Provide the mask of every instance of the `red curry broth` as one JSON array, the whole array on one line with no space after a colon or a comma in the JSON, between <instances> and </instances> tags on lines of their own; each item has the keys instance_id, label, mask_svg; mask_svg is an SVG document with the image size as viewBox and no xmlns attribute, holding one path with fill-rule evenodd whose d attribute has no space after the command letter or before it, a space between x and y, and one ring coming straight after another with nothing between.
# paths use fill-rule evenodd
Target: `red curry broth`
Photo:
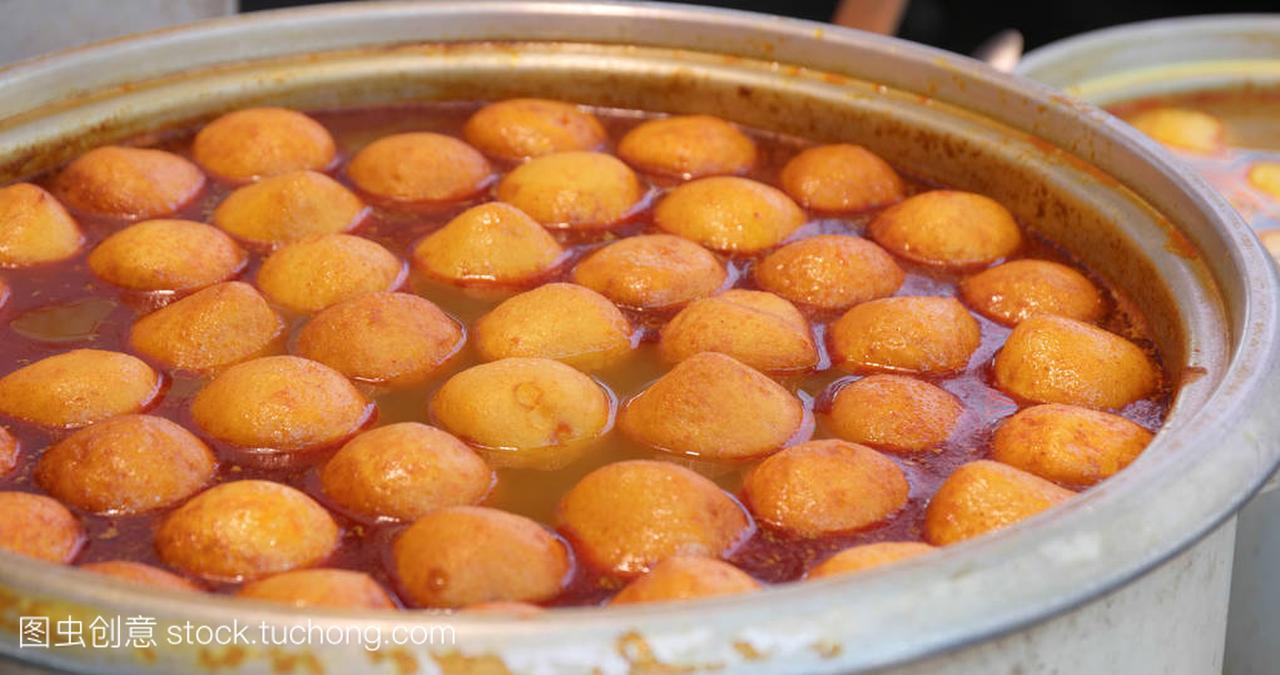
<instances>
[{"instance_id":1,"label":"red curry broth","mask_svg":"<svg viewBox=\"0 0 1280 675\"><path fill-rule=\"evenodd\" d=\"M858 533L804 540L759 527L729 560L765 583L798 580L812 564L849 545L888 540L920 540L924 509L932 492L956 466L984 456L993 426L1021 406L991 385L989 363L1010 330L977 315L983 342L966 371L934 381L963 401L966 411L957 430L941 449L907 456L887 455L902 467L911 485L909 505L886 522ZM81 217L89 241L80 254L67 262L5 274L13 296L0 313L5 322L0 337L0 374L47 356L80 347L127 351L126 334L137 314L167 302L167 297L123 292L91 276L85 262L86 253L120 224ZM658 457L687 464L736 494L750 464L718 464L663 455L632 442L615 429L596 441L581 458L558 470L500 469L497 486L483 504L521 514L551 525L559 498L593 468L624 459ZM464 121L480 104L447 103L311 113L334 134L343 163L369 141L399 131L433 131L458 136ZM165 512L113 518L80 513L90 538L75 563L121 559L160 565L153 544L153 529ZM390 542L403 525L366 521L333 510L345 533L341 547L325 565L366 571L392 589L385 562ZM377 208L355 234L374 240L405 259L415 242L481 199L426 211L399 213ZM262 466L227 447L210 442L222 461L217 481L264 478L296 486L332 509L319 489L316 470L334 450L310 452L293 458L287 466ZM669 315L629 314L641 331L639 354L595 376L623 403L667 370L656 353L657 329ZM479 362L470 345L422 386L377 394L377 425L405 421L426 421L426 401L450 375ZM835 388L853 378L829 367L822 325L839 314L811 314L822 355L819 371L781 380L798 393L815 419L814 439L834 437L821 415ZM467 325L518 290L478 293L414 278L410 287ZM18 468L0 479L0 490L39 491L30 474L42 450L66 435L15 422L9 426L23 447ZM759 147L761 160L748 177L776 185L780 167L809 142L747 129ZM961 276L898 260L908 276L897 295L954 295ZM599 603L622 585L579 564L574 581L551 605ZM178 374L168 381L166 395L150 413L167 417L194 431L186 408L203 381ZM1101 326L1137 341L1154 354L1142 321L1113 290L1091 275L1108 294L1108 313ZM613 234L581 235L554 233L576 258L618 236L651 231L648 207ZM1165 390L1128 406L1120 414L1153 431L1164 419L1171 395ZM846 218L815 215L793 239L820 233L861 233L875 212ZM174 216L207 222L214 208L231 188L213 181L199 201ZM189 157L193 130L184 130L134 141ZM1066 255L1030 232L1015 258L1030 257L1074 264ZM614 140L646 118L631 111L596 111ZM752 288L749 257L728 260L737 287ZM256 251L241 278L252 280L265 252ZM675 181L649 178L657 195ZM932 187L921 182L908 180L912 194ZM294 334L306 318L287 315ZM547 282L565 279L572 263Z\"/></svg>"}]
</instances>

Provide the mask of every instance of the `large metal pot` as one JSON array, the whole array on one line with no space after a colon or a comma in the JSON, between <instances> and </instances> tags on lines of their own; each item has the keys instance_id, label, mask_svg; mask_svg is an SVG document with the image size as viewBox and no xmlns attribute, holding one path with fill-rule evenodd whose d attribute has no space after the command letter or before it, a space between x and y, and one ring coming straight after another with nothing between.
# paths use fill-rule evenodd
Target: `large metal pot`
<instances>
[{"instance_id":1,"label":"large metal pot","mask_svg":"<svg viewBox=\"0 0 1280 675\"><path fill-rule=\"evenodd\" d=\"M1251 88L1269 92L1280 88L1280 15L1245 15L1180 18L1138 23L1087 33L1040 48L1028 54L1018 67L1018 73L1059 88L1071 95L1098 105L1111 105L1149 97ZM1280 496L1274 480L1240 512L1233 573L1225 663L1228 673L1270 673L1280 661L1280 643L1273 638L1280 621L1280 584L1275 583L1275 571L1280 565ZM1280 120L1275 120L1276 132L1280 135Z\"/></svg>"},{"instance_id":2,"label":"large metal pot","mask_svg":"<svg viewBox=\"0 0 1280 675\"><path fill-rule=\"evenodd\" d=\"M219 20L65 53L0 71L0 181L49 167L94 144L161 126L186 123L247 103L271 102L307 108L440 98L489 98L535 94L609 106L715 113L756 127L866 145L914 175L989 194L1131 294L1149 316L1181 392L1164 431L1132 468L1063 507L993 536L950 548L942 555L853 578L783 586L747 597L646 608L557 610L528 620L404 613L297 612L222 598L149 593L65 569L5 557L0 568L0 651L73 669L247 672L603 672L697 670L844 672L893 667L889 672L1206 672L1220 660L1234 512L1276 466L1280 448L1271 442L1280 420L1264 410L1280 393L1276 378L1277 281L1264 251L1222 199L1143 138L1096 109L962 58L895 40L808 23L740 13L649 4L441 2L330 7ZM154 617L158 635L183 622L353 627L392 641L397 629L451 622L454 646L389 646L372 655L359 646L209 647L161 644L151 650L18 649L14 631L20 614Z\"/></svg>"}]
</instances>

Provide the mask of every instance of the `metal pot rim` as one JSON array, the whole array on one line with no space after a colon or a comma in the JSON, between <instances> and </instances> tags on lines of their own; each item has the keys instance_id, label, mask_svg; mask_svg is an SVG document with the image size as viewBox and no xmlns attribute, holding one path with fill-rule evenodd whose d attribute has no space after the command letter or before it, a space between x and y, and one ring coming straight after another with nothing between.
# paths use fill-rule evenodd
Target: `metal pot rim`
<instances>
[{"instance_id":1,"label":"metal pot rim","mask_svg":"<svg viewBox=\"0 0 1280 675\"><path fill-rule=\"evenodd\" d=\"M806 636L837 636L839 650L804 661L788 661L794 668L846 671L908 661L1007 632L1092 600L1142 574L1185 549L1230 516L1260 485L1280 460L1280 446L1262 440L1280 429L1280 420L1262 416L1262 403L1277 400L1275 335L1280 328L1280 287L1267 255L1229 206L1199 178L1171 163L1157 146L1098 109L1069 100L1038 84L997 73L969 59L897 40L819 24L732 11L650 3L460 1L431 3L363 3L261 13L194 24L34 59L0 70L0 123L15 112L41 104L40 86L63 85L88 77L97 85L118 84L108 79L148 76L217 61L209 46L233 39L246 44L235 60L354 46L373 26L424 30L423 41L484 39L474 22L499 22L489 38L616 42L723 52L861 77L858 68L880 70L879 82L963 106L990 118L1069 148L1081 129L1114 143L1123 159L1102 168L1126 183L1143 179L1176 188L1228 243L1226 253L1243 277L1229 368L1211 395L1186 415L1176 432L1160 435L1157 444L1213 448L1215 452L1184 453L1180 462L1126 472L1053 514L921 560L851 578L782 586L755 595L668 606L554 611L530 620L459 616L453 620L483 649L507 648L570 655L585 642L638 633L650 640L704 639L730 645L734 636L754 630L783 632L771 636L781 653L800 654L813 646L792 644ZM0 583L79 602L208 620L356 623L386 629L409 622L439 620L436 616L308 610L307 614L230 599L157 592L143 596L134 588L11 556L1 556ZM1104 555L1095 532L1111 528L1120 515L1140 510L1151 515L1146 527L1126 534L1137 548L1116 559ZM1089 573L1092 583L1069 585L1058 570ZM285 46L257 38L286 31L296 40ZM1035 108L1041 127L1016 118ZM151 55L135 72L115 67Z\"/></svg>"},{"instance_id":2,"label":"metal pot rim","mask_svg":"<svg viewBox=\"0 0 1280 675\"><path fill-rule=\"evenodd\" d=\"M1100 43L1108 43L1120 37L1130 40L1160 36L1171 32L1194 31L1198 34L1207 36L1224 35L1238 36L1242 33L1276 34L1280 29L1280 15L1258 13L1240 13L1236 14L1215 14L1164 18L1127 23L1094 30L1054 41L1027 52L1019 62L1016 72L1038 69L1043 61L1057 61L1063 59L1066 53L1085 51Z\"/></svg>"},{"instance_id":3,"label":"metal pot rim","mask_svg":"<svg viewBox=\"0 0 1280 675\"><path fill-rule=\"evenodd\" d=\"M1093 91L1077 91L1079 86L1122 73L1132 73L1135 79L1110 83L1102 98L1130 100L1135 96L1122 90L1127 86L1150 87L1166 82L1188 81L1188 87L1205 88L1224 78L1273 82L1280 80L1280 16L1272 14L1218 14L1167 18L1129 23L1086 32L1044 45L1026 53L1015 69L1016 73L1077 94L1090 101L1098 101ZM1203 64L1203 70L1185 68L1187 64Z\"/></svg>"}]
</instances>

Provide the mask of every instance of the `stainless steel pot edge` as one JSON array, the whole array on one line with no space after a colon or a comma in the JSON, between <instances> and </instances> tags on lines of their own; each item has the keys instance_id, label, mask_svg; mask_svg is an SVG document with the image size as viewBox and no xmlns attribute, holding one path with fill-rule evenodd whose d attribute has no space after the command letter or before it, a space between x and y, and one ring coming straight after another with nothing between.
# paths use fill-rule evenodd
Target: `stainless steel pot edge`
<instances>
[{"instance_id":1,"label":"stainless steel pot edge","mask_svg":"<svg viewBox=\"0 0 1280 675\"><path fill-rule=\"evenodd\" d=\"M1239 78L1261 77L1274 82L1280 75L1275 69L1258 69L1259 61L1273 61L1280 50L1280 16L1264 14L1240 14L1181 17L1140 22L1111 27L1060 40L1027 53L1014 71L1078 96L1082 86L1092 88L1100 78L1132 72L1149 88L1161 80L1180 88L1190 79L1209 83L1216 78L1221 83L1221 68L1233 69ZM1111 99L1133 99L1133 92L1110 91L1123 87L1124 83L1117 81L1100 93L1109 100L1103 101L1094 95L1083 96L1091 101L1107 102ZM1201 74L1194 72L1176 73L1179 64L1195 64L1208 70ZM1158 76L1142 77L1141 71L1158 71Z\"/></svg>"},{"instance_id":2,"label":"stainless steel pot edge","mask_svg":"<svg viewBox=\"0 0 1280 675\"><path fill-rule=\"evenodd\" d=\"M1088 134L1115 140L1117 148L1095 152L1095 160L1124 182L1147 184L1146 198L1161 190L1187 195L1180 200L1164 195L1162 201L1185 206L1192 215L1230 225L1224 236L1234 245L1226 253L1251 282L1235 289L1224 283L1236 329L1233 364L1216 393L1178 434L1160 441L1221 447L1218 462L1184 462L1180 469L1202 470L1194 482L1185 475L1143 476L1128 473L1064 511L988 539L955 548L946 556L859 579L773 590L764 596L664 608L597 613L586 610L558 612L533 622L466 619L477 642L500 652L525 653L539 644L552 650L637 629L651 641L705 638L708 631L724 639L755 630L777 646L782 659L810 653L806 635L824 635L820 623L841 622L833 631L844 636L839 653L788 662L803 670L846 670L902 662L1012 629L1087 600L1141 573L1196 540L1229 514L1276 464L1276 447L1265 442L1278 422L1248 414L1279 393L1264 377L1276 364L1272 341L1277 326L1274 296L1276 281L1265 255L1227 208L1201 181L1153 159L1153 146L1096 110L1064 101L1048 90L998 75L961 58L884 39L801 22L766 19L739 13L646 5L477 3L395 4L241 17L181 31L170 31L14 67L14 95L40 89L40 75L73 64L103 73L147 50L167 46L174 59L190 50L198 62L204 52L194 42L240 27L254 29L240 39L258 56L285 51L263 37L284 23L302 29L331 19L342 24L309 36L315 49L363 44L376 17L388 41L515 37L656 43L765 57L858 76L879 68L878 81L973 108L1089 157ZM136 591L113 584L85 584L79 576L13 559L0 574L4 582L102 603L139 607ZM1128 557L1113 570L1099 563L1096 539L1081 534L1080 522L1109 510L1152 517L1131 519L1134 540L1158 542L1157 550ZM1033 579L1046 558L1098 570L1093 584L1067 588L1050 579L1040 588L1011 588L990 570L1008 570L1016 557L1032 566L1021 570ZM210 598L193 607L178 595L141 600L146 607L218 620L231 615L289 622L298 616L278 610ZM316 618L340 623L352 621L387 627L410 618L317 612ZM523 17L497 29L483 25L516 10ZM1145 500L1125 493L1128 486L1155 490ZM768 30L771 42L766 50L752 30ZM0 101L8 99L9 80L0 83ZM910 617L911 626L876 619ZM219 58L253 57L223 50ZM1185 517L1173 523L1165 507ZM841 66L855 61L862 70Z\"/></svg>"}]
</instances>

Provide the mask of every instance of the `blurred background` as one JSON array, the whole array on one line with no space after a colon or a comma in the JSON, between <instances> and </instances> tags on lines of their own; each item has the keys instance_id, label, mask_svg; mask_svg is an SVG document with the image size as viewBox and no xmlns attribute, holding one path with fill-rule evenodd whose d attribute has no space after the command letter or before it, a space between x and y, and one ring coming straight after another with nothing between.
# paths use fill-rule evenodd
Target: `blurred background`
<instances>
[{"instance_id":1,"label":"blurred background","mask_svg":"<svg viewBox=\"0 0 1280 675\"><path fill-rule=\"evenodd\" d=\"M903 38L962 53L969 53L993 34L1012 27L1023 33L1028 49L1068 36L1102 27L1142 20L1183 15L1262 12L1273 12L1280 9L1280 2L1274 0L1072 0L1008 3L977 2L966 0L712 0L686 3L733 8L821 21L831 21L895 34ZM314 3L289 0L241 0L242 10L247 11ZM876 24L882 17L890 20Z\"/></svg>"},{"instance_id":2,"label":"blurred background","mask_svg":"<svg viewBox=\"0 0 1280 675\"><path fill-rule=\"evenodd\" d=\"M967 54L997 32L1014 27L1023 34L1027 50L1058 39L1097 28L1155 18L1212 13L1239 13L1277 11L1277 0L1084 0L1012 3L982 3L962 0L712 0L692 3L728 7L860 27ZM136 31L151 29L211 16L313 4L330 0L37 0L0 0L0 63Z\"/></svg>"}]
</instances>

